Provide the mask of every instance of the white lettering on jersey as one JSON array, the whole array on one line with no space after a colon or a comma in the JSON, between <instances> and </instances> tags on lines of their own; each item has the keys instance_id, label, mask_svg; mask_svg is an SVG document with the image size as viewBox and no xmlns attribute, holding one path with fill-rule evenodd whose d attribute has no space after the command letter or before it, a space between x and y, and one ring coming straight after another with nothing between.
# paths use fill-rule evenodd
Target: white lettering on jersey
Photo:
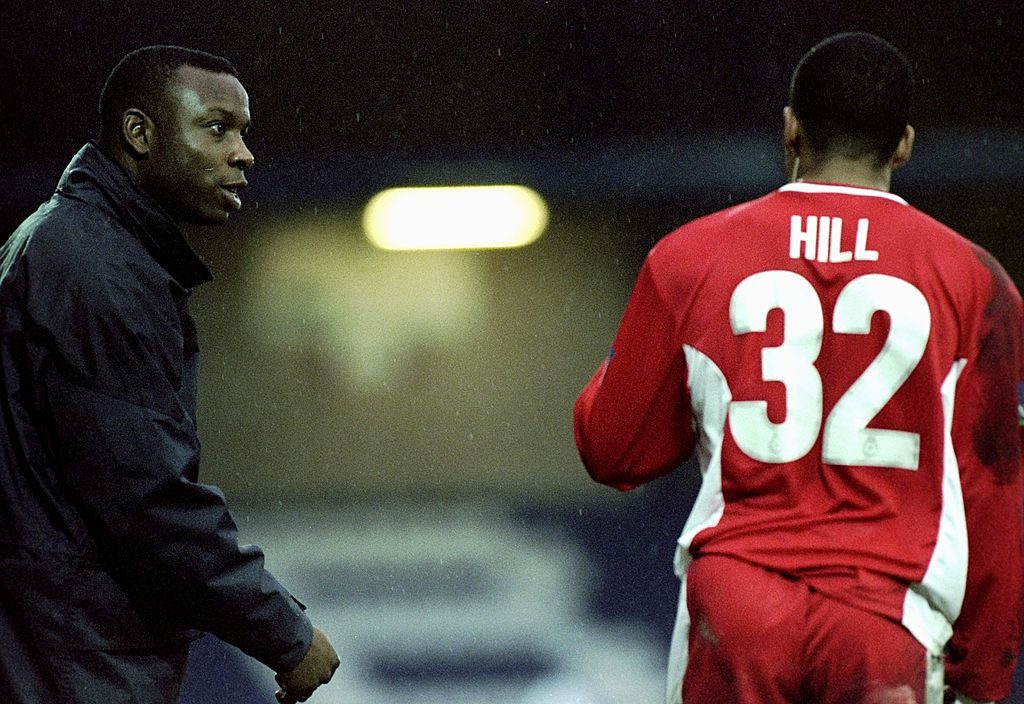
<instances>
[{"instance_id":1,"label":"white lettering on jersey","mask_svg":"<svg viewBox=\"0 0 1024 704\"><path fill-rule=\"evenodd\" d=\"M858 219L854 251L844 250L842 244L843 218L824 216L807 216L805 226L804 218L794 214L791 219L789 255L791 259L800 259L815 260L822 263L842 263L852 261L877 261L879 257L878 252L869 249L867 244L869 221L865 218Z\"/></svg>"},{"instance_id":2,"label":"white lettering on jersey","mask_svg":"<svg viewBox=\"0 0 1024 704\"><path fill-rule=\"evenodd\" d=\"M809 452L822 433L822 460L833 465L918 469L920 438L915 432L867 427L901 387L922 358L930 335L931 313L924 295L909 282L883 274L867 274L853 279L841 290L834 307L830 331L843 335L869 335L874 312L887 312L891 322L885 344L859 378L844 392L823 421L823 380L816 366L826 328L821 301L813 286L798 273L773 270L750 275L737 286L730 300L730 321L734 335L766 331L769 311L779 308L783 314L783 336L781 345L761 349L762 381L783 383L786 396L786 418L779 424L769 419L767 400L732 400L729 410L729 429L739 448L749 457L767 463L783 463L799 460ZM859 344L855 337L842 344Z\"/></svg>"},{"instance_id":3,"label":"white lettering on jersey","mask_svg":"<svg viewBox=\"0 0 1024 704\"><path fill-rule=\"evenodd\" d=\"M865 218L861 218L858 222L855 245L854 259L860 261L876 261L880 258L877 251L867 249L867 241L869 221Z\"/></svg>"}]
</instances>

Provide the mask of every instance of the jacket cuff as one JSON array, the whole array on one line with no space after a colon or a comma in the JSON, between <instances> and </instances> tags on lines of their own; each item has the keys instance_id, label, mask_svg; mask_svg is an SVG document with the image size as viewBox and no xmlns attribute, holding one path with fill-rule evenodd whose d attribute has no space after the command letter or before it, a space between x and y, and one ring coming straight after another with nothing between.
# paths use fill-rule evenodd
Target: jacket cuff
<instances>
[{"instance_id":1,"label":"jacket cuff","mask_svg":"<svg viewBox=\"0 0 1024 704\"><path fill-rule=\"evenodd\" d=\"M292 641L291 646L273 660L264 663L277 673L290 672L296 668L308 652L312 644L313 628L311 621L301 610L295 610L298 621L295 628L296 636ZM303 609L306 608L296 600L296 604Z\"/></svg>"}]
</instances>

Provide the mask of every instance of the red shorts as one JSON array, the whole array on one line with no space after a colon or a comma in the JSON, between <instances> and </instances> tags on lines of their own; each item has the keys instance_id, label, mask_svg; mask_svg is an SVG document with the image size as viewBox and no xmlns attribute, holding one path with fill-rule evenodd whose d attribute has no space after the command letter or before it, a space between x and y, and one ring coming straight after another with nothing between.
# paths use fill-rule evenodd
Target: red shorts
<instances>
[{"instance_id":1,"label":"red shorts","mask_svg":"<svg viewBox=\"0 0 1024 704\"><path fill-rule=\"evenodd\" d=\"M932 655L901 625L880 616L851 607L815 591L800 582L732 558L702 555L690 564L686 574L685 611L690 623L685 637L689 652L679 655L681 643L672 645L678 667L682 667L682 701L686 704L805 704L928 704L942 701L941 659ZM677 624L677 640L685 636ZM670 701L675 698L670 685Z\"/></svg>"}]
</instances>

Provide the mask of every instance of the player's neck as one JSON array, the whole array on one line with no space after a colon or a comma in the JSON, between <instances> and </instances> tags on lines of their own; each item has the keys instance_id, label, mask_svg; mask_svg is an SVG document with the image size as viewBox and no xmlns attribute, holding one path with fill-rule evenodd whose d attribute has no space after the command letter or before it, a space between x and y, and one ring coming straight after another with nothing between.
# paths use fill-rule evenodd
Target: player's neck
<instances>
[{"instance_id":1,"label":"player's neck","mask_svg":"<svg viewBox=\"0 0 1024 704\"><path fill-rule=\"evenodd\" d=\"M840 184L870 188L886 191L890 190L892 167L887 164L880 167L871 160L854 160L838 158L820 160L810 159L797 161L791 178L795 181L808 181Z\"/></svg>"}]
</instances>

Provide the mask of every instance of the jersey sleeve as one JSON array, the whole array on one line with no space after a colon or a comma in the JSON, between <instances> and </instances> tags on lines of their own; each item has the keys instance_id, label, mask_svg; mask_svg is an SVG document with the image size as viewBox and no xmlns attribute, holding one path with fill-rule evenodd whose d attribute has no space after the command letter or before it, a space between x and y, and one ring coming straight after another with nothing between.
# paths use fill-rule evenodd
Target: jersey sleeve
<instances>
[{"instance_id":1,"label":"jersey sleeve","mask_svg":"<svg viewBox=\"0 0 1024 704\"><path fill-rule=\"evenodd\" d=\"M686 384L686 364L673 312L658 287L649 257L641 270L614 341L612 351L577 398L574 411L575 440L583 463L593 480L624 490L629 490L672 471L692 452L694 443L692 418Z\"/></svg>"},{"instance_id":2,"label":"jersey sleeve","mask_svg":"<svg viewBox=\"0 0 1024 704\"><path fill-rule=\"evenodd\" d=\"M989 298L984 304L976 355L969 359L961 379L954 414L953 441L960 467L968 535L968 567L965 596L947 651L946 681L954 690L972 698L985 701L1001 699L1009 695L1020 643L1022 618L1022 564L1024 497L1022 486L1022 433L1018 392L1024 379L1024 327L1022 323L1021 298L1006 275L987 255L982 255L992 275Z\"/></svg>"}]
</instances>

